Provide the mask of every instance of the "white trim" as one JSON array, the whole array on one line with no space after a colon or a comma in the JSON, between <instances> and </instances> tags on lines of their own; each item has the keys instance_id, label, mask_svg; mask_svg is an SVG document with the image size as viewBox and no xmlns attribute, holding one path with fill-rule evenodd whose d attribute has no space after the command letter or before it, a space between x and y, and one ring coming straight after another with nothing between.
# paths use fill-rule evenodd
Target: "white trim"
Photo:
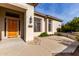
<instances>
[{"instance_id":1,"label":"white trim","mask_svg":"<svg viewBox=\"0 0 79 59\"><path fill-rule=\"evenodd\" d=\"M41 19L41 31L40 32L46 31L42 29L44 28L43 25L45 26L43 22L44 20L44 18L39 16L37 16L35 15L34 17ZM35 33L36 33L36 32L35 31Z\"/></svg>"},{"instance_id":2,"label":"white trim","mask_svg":"<svg viewBox=\"0 0 79 59\"><path fill-rule=\"evenodd\" d=\"M40 35L41 33L45 32L45 19L43 17L36 15L34 17L42 19L41 20L41 31L39 32L34 32L34 35L35 37Z\"/></svg>"}]
</instances>

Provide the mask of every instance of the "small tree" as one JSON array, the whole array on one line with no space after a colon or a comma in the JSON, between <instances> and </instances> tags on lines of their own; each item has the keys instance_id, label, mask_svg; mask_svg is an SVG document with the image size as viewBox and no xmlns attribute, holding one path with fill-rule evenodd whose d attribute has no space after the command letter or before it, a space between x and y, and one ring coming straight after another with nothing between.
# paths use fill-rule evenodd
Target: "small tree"
<instances>
[{"instance_id":1,"label":"small tree","mask_svg":"<svg viewBox=\"0 0 79 59\"><path fill-rule=\"evenodd\" d=\"M74 17L74 19L61 27L60 29L56 29L59 31L64 32L78 32L79 30L79 17Z\"/></svg>"}]
</instances>

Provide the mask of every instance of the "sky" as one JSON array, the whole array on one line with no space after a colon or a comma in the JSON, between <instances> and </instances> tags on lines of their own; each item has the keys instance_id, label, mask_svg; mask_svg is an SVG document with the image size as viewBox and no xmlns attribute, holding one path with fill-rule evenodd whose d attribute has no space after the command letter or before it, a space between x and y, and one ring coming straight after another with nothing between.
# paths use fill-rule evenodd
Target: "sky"
<instances>
[{"instance_id":1,"label":"sky","mask_svg":"<svg viewBox=\"0 0 79 59\"><path fill-rule=\"evenodd\" d=\"M79 3L42 3L38 4L35 8L35 11L37 11L44 14L53 16L58 18L62 20L63 20L63 22L64 24L70 21L75 17L79 17Z\"/></svg>"}]
</instances>

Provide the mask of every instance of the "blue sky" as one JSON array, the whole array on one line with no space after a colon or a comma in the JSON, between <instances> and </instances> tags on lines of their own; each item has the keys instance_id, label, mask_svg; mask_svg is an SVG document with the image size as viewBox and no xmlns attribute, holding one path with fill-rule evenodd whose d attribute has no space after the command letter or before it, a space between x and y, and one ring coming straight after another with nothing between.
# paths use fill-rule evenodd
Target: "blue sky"
<instances>
[{"instance_id":1,"label":"blue sky","mask_svg":"<svg viewBox=\"0 0 79 59\"><path fill-rule=\"evenodd\" d=\"M75 17L79 17L79 4L77 3L41 3L36 6L38 7L35 7L35 11L36 11L49 15L56 17L64 21L62 22L65 23L66 23L73 19Z\"/></svg>"}]
</instances>

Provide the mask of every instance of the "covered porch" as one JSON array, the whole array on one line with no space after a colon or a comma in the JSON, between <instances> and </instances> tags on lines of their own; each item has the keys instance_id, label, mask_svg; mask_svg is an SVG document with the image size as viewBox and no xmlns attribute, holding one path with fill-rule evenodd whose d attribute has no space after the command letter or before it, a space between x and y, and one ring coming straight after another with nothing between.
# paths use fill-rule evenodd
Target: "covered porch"
<instances>
[{"instance_id":1,"label":"covered porch","mask_svg":"<svg viewBox=\"0 0 79 59\"><path fill-rule=\"evenodd\" d=\"M26 4L22 4L10 3L12 4L8 3L4 3L0 4L0 39L3 40L15 38L21 38L25 41L29 41L33 40L33 25L31 24L33 24L32 20L33 22L33 9L34 7L30 5ZM31 17L31 23L30 23L29 19L30 20ZM31 39L30 37L31 35Z\"/></svg>"}]
</instances>

